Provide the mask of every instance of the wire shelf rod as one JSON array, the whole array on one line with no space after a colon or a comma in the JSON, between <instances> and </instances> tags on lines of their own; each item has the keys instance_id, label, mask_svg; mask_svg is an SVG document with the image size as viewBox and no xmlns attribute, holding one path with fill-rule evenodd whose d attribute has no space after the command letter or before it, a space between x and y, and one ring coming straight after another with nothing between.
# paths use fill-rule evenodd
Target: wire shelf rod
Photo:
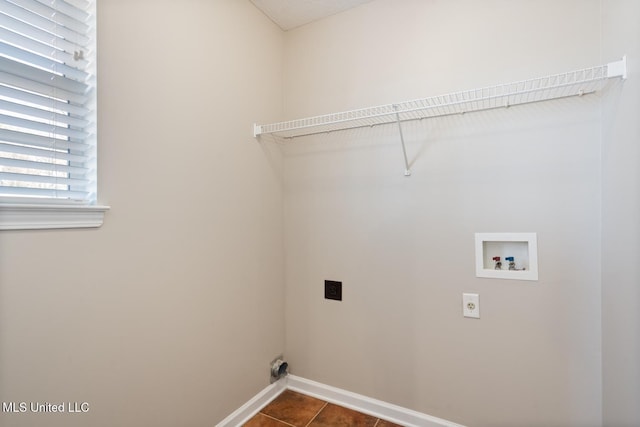
<instances>
[{"instance_id":1,"label":"wire shelf rod","mask_svg":"<svg viewBox=\"0 0 640 427\"><path fill-rule=\"evenodd\" d=\"M377 114L371 114L365 117L357 118L347 118L340 120L333 120L329 122L317 122L295 126L283 127L260 133L271 133L300 130L312 127L329 126L358 121L358 120L369 121L367 124L359 124L346 128L359 128L373 126L381 124L392 123L396 121L395 115L396 113L404 115L417 112L423 112L427 113L431 110L438 110L432 115L418 115L408 119L402 119L402 121L419 120L419 119L436 117L459 114L469 112L514 106L522 104L589 94L594 92L598 89L584 89L574 93L561 93L552 97L546 96L541 96L540 99L528 100L523 100L521 96L531 93L535 93L540 91L540 89L533 89L525 91L523 90L479 98L456 101L442 102L436 104L425 106L421 106L389 112L384 112ZM517 96L521 97L501 105L495 103L488 106L482 105L477 105L479 102L497 100ZM448 107L469 104L473 103L477 104L466 110L454 111L450 110L444 111ZM346 130L342 128L322 130L316 132L304 133L307 135L330 132L331 131ZM573 86L576 84L574 83L553 87L554 89ZM371 120L384 117L389 119L382 122L375 122ZM290 136L286 138L293 138L296 136Z\"/></svg>"},{"instance_id":2,"label":"wire shelf rod","mask_svg":"<svg viewBox=\"0 0 640 427\"><path fill-rule=\"evenodd\" d=\"M262 134L272 134L278 137L289 138L377 125L412 120L416 120L510 106L587 94L601 89L607 79L617 77L626 78L626 56L622 59L605 65L504 84L456 92L403 102L322 115L276 123L262 125L254 124L254 136L258 137Z\"/></svg>"},{"instance_id":3,"label":"wire shelf rod","mask_svg":"<svg viewBox=\"0 0 640 427\"><path fill-rule=\"evenodd\" d=\"M360 129L394 124L397 122L396 118L388 121L369 124L360 124L343 128L334 129L316 130L305 132L304 136L308 136L324 134L340 131ZM461 115L467 113L464 111L453 111L446 113L440 114L436 116L426 116L414 118L399 119L401 123L416 121L437 117L444 117ZM494 106L486 107L479 110L468 111L470 112L479 111L489 111L497 109L509 108L512 105L496 105ZM289 136L283 135L278 136L284 140L292 140L302 135L293 135ZM528 102L526 104L534 104L548 101L548 99L541 99ZM568 96L558 97L553 99L558 99L569 98L581 95L566 95ZM595 93L595 90L586 92L582 95L589 95ZM522 105L520 104L514 104L513 106Z\"/></svg>"}]
</instances>

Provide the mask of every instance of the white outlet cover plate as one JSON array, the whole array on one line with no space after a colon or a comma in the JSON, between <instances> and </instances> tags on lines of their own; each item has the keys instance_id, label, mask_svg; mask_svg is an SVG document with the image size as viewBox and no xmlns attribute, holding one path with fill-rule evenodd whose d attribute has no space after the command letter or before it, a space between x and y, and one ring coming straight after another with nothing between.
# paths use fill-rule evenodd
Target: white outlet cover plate
<instances>
[{"instance_id":1,"label":"white outlet cover plate","mask_svg":"<svg viewBox=\"0 0 640 427\"><path fill-rule=\"evenodd\" d=\"M470 318L480 318L479 294L469 293L463 293L463 296L462 300L463 304L463 316Z\"/></svg>"}]
</instances>

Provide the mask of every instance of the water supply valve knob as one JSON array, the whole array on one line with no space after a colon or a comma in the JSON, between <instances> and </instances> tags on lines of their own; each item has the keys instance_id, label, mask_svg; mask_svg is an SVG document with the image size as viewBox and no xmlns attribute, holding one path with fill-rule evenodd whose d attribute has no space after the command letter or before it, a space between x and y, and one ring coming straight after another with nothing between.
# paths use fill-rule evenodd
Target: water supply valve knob
<instances>
[{"instance_id":1,"label":"water supply valve knob","mask_svg":"<svg viewBox=\"0 0 640 427\"><path fill-rule=\"evenodd\" d=\"M493 267L497 270L501 270L502 266L501 258L497 256L495 257L492 258L492 259L495 263L495 267Z\"/></svg>"},{"instance_id":2,"label":"water supply valve knob","mask_svg":"<svg viewBox=\"0 0 640 427\"><path fill-rule=\"evenodd\" d=\"M516 270L515 266L514 257L505 257L505 260L509 262L508 267L509 270Z\"/></svg>"}]
</instances>

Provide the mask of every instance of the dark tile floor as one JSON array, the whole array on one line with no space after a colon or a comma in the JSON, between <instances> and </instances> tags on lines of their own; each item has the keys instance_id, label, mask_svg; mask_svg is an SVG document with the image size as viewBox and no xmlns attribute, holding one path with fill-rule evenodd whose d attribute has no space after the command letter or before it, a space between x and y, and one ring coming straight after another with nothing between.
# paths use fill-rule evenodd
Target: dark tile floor
<instances>
[{"instance_id":1,"label":"dark tile floor","mask_svg":"<svg viewBox=\"0 0 640 427\"><path fill-rule=\"evenodd\" d=\"M352 427L356 426L369 427L401 427L396 424L346 408L315 398L289 390L285 391L264 408L243 426L248 427Z\"/></svg>"}]
</instances>

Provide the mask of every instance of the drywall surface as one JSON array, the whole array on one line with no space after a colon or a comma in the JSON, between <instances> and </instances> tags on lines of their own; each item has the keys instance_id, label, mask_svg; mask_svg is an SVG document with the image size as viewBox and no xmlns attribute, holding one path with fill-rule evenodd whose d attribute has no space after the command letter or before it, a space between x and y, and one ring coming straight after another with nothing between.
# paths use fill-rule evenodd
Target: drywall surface
<instances>
[{"instance_id":1,"label":"drywall surface","mask_svg":"<svg viewBox=\"0 0 640 427\"><path fill-rule=\"evenodd\" d=\"M397 128L384 126L303 138L285 144L286 355L295 374L474 427L583 425L601 425L600 176L600 97L586 97L408 123L403 127L413 176L405 177ZM379 0L287 33L285 43L285 116L290 119L429 96L572 70L600 64L600 1L465 1ZM474 232L537 232L540 280L533 282L475 278ZM481 320L464 319L461 305L463 291L480 294ZM343 281L343 302L323 299L324 279Z\"/></svg>"},{"instance_id":2,"label":"drywall surface","mask_svg":"<svg viewBox=\"0 0 640 427\"><path fill-rule=\"evenodd\" d=\"M638 119L640 108L640 31L635 17L640 16L640 3L636 1L605 0L603 4L603 57L613 57L628 56L628 79L605 96L603 104L603 136L602 157L603 161L602 256L603 376L603 425L624 427L640 425L640 341L640 267L638 263L640 256L640 126Z\"/></svg>"},{"instance_id":3,"label":"drywall surface","mask_svg":"<svg viewBox=\"0 0 640 427\"><path fill-rule=\"evenodd\" d=\"M2 232L0 236L0 395L2 402L88 402L88 413L0 414L1 426L213 426L269 384L269 361L283 351L284 344L281 165L277 153L255 143L249 126L257 117L275 121L281 116L282 32L247 1L110 0L99 3L99 201L111 206L102 229L74 231Z\"/></svg>"}]
</instances>

